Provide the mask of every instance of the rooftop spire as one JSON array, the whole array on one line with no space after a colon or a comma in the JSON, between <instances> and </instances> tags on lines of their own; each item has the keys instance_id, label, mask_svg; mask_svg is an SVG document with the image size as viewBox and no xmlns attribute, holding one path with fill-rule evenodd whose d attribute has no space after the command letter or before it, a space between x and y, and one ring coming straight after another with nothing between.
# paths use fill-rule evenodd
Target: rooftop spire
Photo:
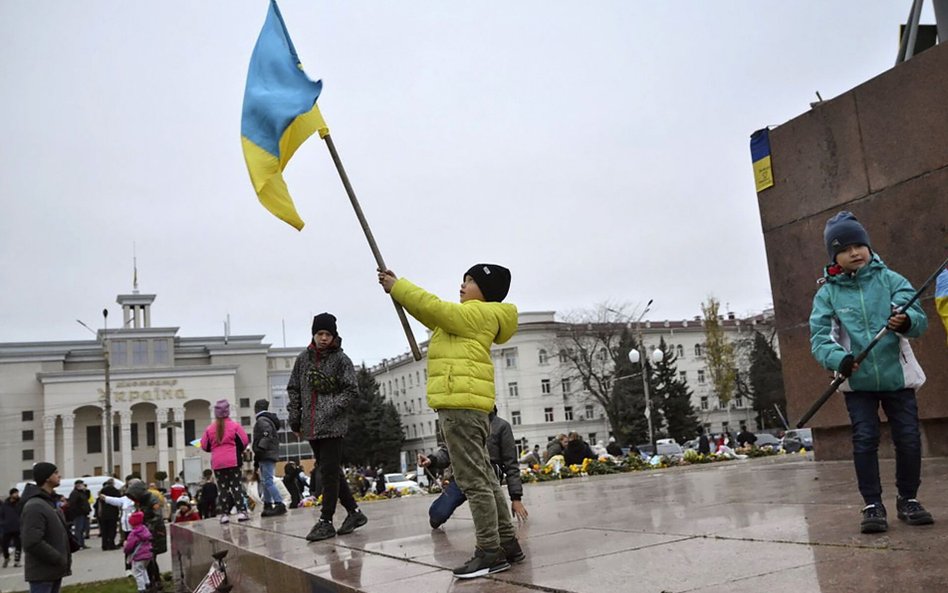
<instances>
[{"instance_id":1,"label":"rooftop spire","mask_svg":"<svg viewBox=\"0 0 948 593\"><path fill-rule=\"evenodd\" d=\"M133 294L139 294L138 282L137 271L137 254L136 245L133 241Z\"/></svg>"}]
</instances>

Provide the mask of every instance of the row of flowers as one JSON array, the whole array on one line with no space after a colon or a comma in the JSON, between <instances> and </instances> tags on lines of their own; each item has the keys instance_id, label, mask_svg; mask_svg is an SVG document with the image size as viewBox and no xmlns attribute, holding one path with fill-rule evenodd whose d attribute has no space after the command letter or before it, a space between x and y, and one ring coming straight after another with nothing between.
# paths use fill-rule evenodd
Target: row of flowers
<instances>
[{"instance_id":1,"label":"row of flowers","mask_svg":"<svg viewBox=\"0 0 948 593\"><path fill-rule=\"evenodd\" d=\"M554 456L544 466L536 465L520 470L523 483L550 481L593 475L601 475L666 468L671 467L722 462L753 457L760 457L786 454L768 447L754 447L741 448L721 454L715 453L704 455L692 450L687 450L681 459L658 456L646 459L636 455L632 455L622 458L614 458L610 456L602 456L597 459L585 459L582 464L566 465L562 456Z\"/></svg>"}]
</instances>

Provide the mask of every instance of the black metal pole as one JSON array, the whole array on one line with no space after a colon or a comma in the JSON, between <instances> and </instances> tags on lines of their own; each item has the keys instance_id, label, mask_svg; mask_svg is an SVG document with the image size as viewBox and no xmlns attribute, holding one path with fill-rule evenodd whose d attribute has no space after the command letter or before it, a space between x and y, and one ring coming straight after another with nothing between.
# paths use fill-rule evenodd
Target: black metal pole
<instances>
[{"instance_id":1,"label":"black metal pole","mask_svg":"<svg viewBox=\"0 0 948 593\"><path fill-rule=\"evenodd\" d=\"M796 424L796 428L802 428L836 391L847 378L838 374L829 386L806 412ZM948 265L948 257L904 305L897 307L895 313L899 314L908 310L920 297L927 288ZM885 325L874 337L864 350L857 355L854 360L856 364L860 363L867 357L869 353L890 330Z\"/></svg>"}]
</instances>

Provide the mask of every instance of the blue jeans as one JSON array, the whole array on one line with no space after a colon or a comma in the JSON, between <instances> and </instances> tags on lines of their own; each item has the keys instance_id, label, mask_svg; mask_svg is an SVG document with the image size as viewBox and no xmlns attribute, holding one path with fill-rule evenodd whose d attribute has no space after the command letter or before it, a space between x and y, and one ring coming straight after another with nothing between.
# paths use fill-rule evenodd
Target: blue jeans
<instances>
[{"instance_id":1,"label":"blue jeans","mask_svg":"<svg viewBox=\"0 0 948 593\"><path fill-rule=\"evenodd\" d=\"M282 498L274 482L274 478L276 463L275 461L269 461L265 460L259 462L262 483L263 499L265 503L278 503L282 504Z\"/></svg>"},{"instance_id":2,"label":"blue jeans","mask_svg":"<svg viewBox=\"0 0 948 593\"><path fill-rule=\"evenodd\" d=\"M73 527L74 535L80 547L85 547L85 534L89 521L88 515L82 515L74 518L73 523Z\"/></svg>"},{"instance_id":3,"label":"blue jeans","mask_svg":"<svg viewBox=\"0 0 948 593\"><path fill-rule=\"evenodd\" d=\"M920 484L921 454L921 444L916 397L914 388L891 392L851 392L844 395L852 426L853 456L859 490L866 504L882 503L882 495L878 459L878 449L880 438L880 422L878 412L880 404L889 422L892 439L896 450L896 482L898 493L902 498L915 498Z\"/></svg>"},{"instance_id":4,"label":"blue jeans","mask_svg":"<svg viewBox=\"0 0 948 593\"><path fill-rule=\"evenodd\" d=\"M455 510L463 504L467 499L457 484L456 480L452 480L443 488L441 495L430 505L429 512L430 523L432 527L436 527L446 522L452 515Z\"/></svg>"},{"instance_id":5,"label":"blue jeans","mask_svg":"<svg viewBox=\"0 0 948 593\"><path fill-rule=\"evenodd\" d=\"M29 593L59 593L61 587L62 579L54 581L33 581L29 582Z\"/></svg>"}]
</instances>

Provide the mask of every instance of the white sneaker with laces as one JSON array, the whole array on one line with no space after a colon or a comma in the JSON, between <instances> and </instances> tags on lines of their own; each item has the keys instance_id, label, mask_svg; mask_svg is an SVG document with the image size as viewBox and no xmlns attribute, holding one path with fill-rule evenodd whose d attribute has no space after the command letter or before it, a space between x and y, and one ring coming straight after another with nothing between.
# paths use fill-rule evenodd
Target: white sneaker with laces
<instances>
[{"instance_id":1,"label":"white sneaker with laces","mask_svg":"<svg viewBox=\"0 0 948 593\"><path fill-rule=\"evenodd\" d=\"M221 515L220 519L220 523L222 524L226 524L230 522L229 516L227 515Z\"/></svg>"}]
</instances>

